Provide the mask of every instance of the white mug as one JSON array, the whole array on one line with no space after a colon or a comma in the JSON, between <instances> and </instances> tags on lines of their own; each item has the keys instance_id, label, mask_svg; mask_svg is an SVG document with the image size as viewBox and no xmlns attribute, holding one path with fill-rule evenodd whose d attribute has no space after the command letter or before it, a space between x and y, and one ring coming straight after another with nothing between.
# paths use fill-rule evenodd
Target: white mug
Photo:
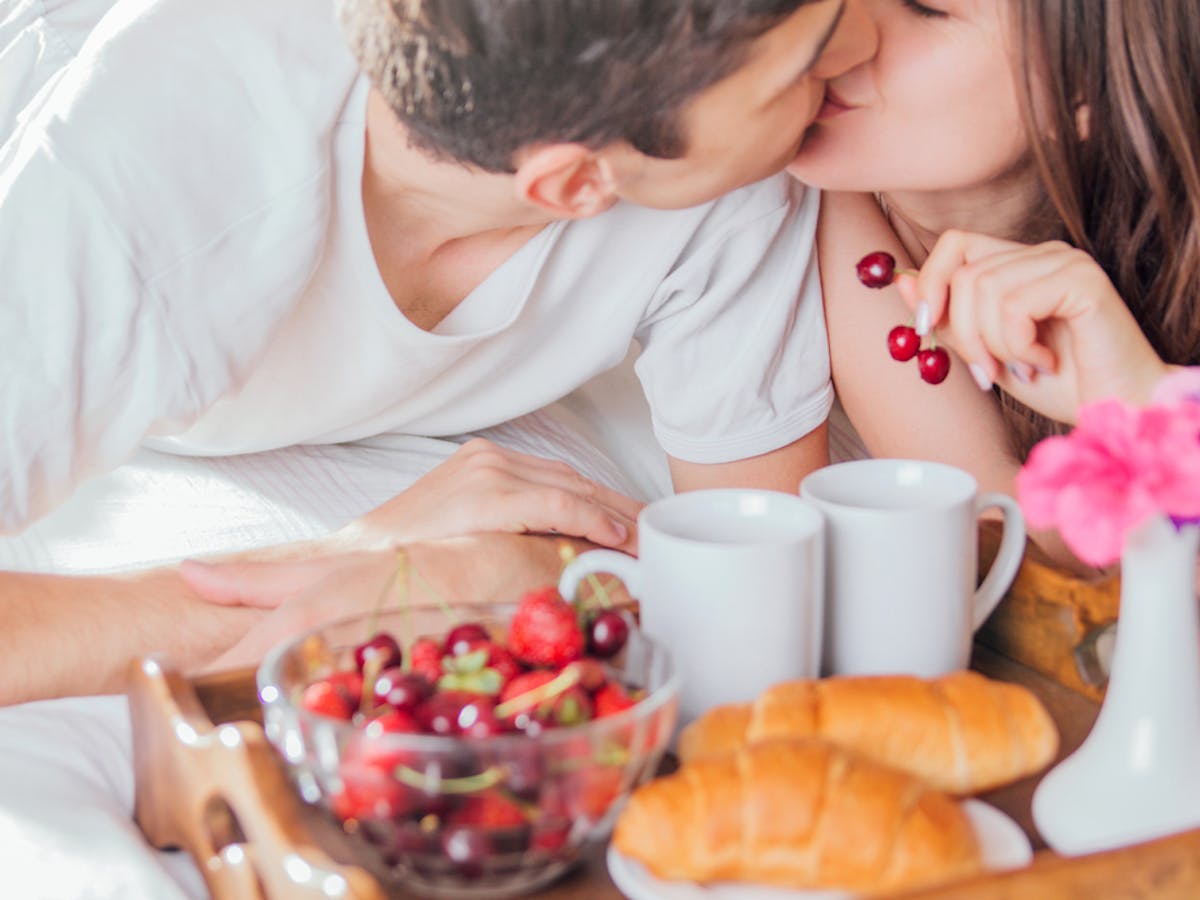
<instances>
[{"instance_id":1,"label":"white mug","mask_svg":"<svg viewBox=\"0 0 1200 900\"><path fill-rule=\"evenodd\" d=\"M1005 494L978 494L975 479L962 469L938 463L892 459L870 459L832 465L809 474L801 484L801 496L820 509L826 520L826 605L823 673L828 674L909 673L929 677L968 667L973 636L1007 591L1021 563L1025 545L1024 519L1016 502ZM1000 549L983 583L975 590L979 513L993 507L1002 511L1004 528Z\"/></svg>"},{"instance_id":2,"label":"white mug","mask_svg":"<svg viewBox=\"0 0 1200 900\"><path fill-rule=\"evenodd\" d=\"M770 685L784 680L818 676L820 664L824 586L823 523L819 512L796 496L768 490L712 489L682 493L648 504L639 515L639 558L608 550L588 551L565 567L558 586L564 597L572 598L580 581L589 573L604 572L617 575L640 604L641 629L667 647L681 675L680 724L685 724L713 705L750 701Z\"/></svg>"}]
</instances>

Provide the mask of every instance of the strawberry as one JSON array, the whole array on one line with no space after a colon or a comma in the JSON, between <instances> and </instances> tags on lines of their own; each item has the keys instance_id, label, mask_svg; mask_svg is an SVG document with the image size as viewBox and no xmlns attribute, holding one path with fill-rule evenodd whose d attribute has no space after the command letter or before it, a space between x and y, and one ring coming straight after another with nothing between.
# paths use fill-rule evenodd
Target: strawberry
<instances>
[{"instance_id":1,"label":"strawberry","mask_svg":"<svg viewBox=\"0 0 1200 900\"><path fill-rule=\"evenodd\" d=\"M634 706L635 702L620 685L614 682L608 682L594 696L594 706L596 718L600 718L617 714Z\"/></svg>"},{"instance_id":2,"label":"strawberry","mask_svg":"<svg viewBox=\"0 0 1200 900\"><path fill-rule=\"evenodd\" d=\"M524 594L509 625L508 648L514 657L527 665L560 668L582 656L585 646L585 640L574 608L564 600L554 586Z\"/></svg>"},{"instance_id":3,"label":"strawberry","mask_svg":"<svg viewBox=\"0 0 1200 900\"><path fill-rule=\"evenodd\" d=\"M432 684L436 684L442 676L442 648L439 642L429 638L418 638L413 644L409 653L410 670L422 676Z\"/></svg>"},{"instance_id":4,"label":"strawberry","mask_svg":"<svg viewBox=\"0 0 1200 900\"><path fill-rule=\"evenodd\" d=\"M528 824L528 817L520 805L513 800L496 791L489 791L484 793L467 797L462 806L452 813L449 820L451 824L464 825L487 829L498 829L519 827Z\"/></svg>"},{"instance_id":5,"label":"strawberry","mask_svg":"<svg viewBox=\"0 0 1200 900\"><path fill-rule=\"evenodd\" d=\"M302 707L317 714L346 721L351 719L357 707L357 700L351 698L343 688L330 679L313 682L304 689L301 699Z\"/></svg>"}]
</instances>

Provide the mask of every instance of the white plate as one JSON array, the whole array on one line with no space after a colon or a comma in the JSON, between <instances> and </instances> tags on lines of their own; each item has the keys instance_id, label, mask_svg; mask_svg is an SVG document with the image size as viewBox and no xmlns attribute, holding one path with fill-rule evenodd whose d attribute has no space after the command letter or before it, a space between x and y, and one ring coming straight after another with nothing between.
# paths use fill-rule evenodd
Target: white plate
<instances>
[{"instance_id":1,"label":"white plate","mask_svg":"<svg viewBox=\"0 0 1200 900\"><path fill-rule=\"evenodd\" d=\"M806 891L759 886L730 882L701 885L693 882L660 880L651 875L641 864L621 854L611 844L607 853L607 867L612 880L621 892L631 900L847 900L854 895L841 891L818 890ZM985 868L996 870L1018 868L1028 865L1032 859L1032 848L1026 835L1017 823L1004 813L981 801L972 799L964 802L963 806L974 827L980 843Z\"/></svg>"}]
</instances>

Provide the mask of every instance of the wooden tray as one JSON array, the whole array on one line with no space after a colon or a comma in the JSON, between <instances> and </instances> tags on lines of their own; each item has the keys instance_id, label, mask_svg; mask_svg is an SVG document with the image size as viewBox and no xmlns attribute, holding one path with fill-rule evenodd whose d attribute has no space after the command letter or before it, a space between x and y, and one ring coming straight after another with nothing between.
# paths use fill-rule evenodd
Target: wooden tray
<instances>
[{"instance_id":1,"label":"wooden tray","mask_svg":"<svg viewBox=\"0 0 1200 900\"><path fill-rule=\"evenodd\" d=\"M136 818L154 845L183 847L195 857L215 899L330 897L376 898L385 896L361 860L332 858L326 848L344 846L321 837L334 825L299 799L263 734L252 670L229 672L190 681L148 659L136 665L130 691L137 779ZM1107 676L1103 645L1117 618L1119 578L1084 581L1059 570L1031 545L1010 592L978 635L973 667L990 676L1023 684L1039 695L1059 725L1062 740L1059 759L1076 749L1092 726ZM998 900L1012 898L1200 898L1200 829L1107 853L1065 860L1046 850L1032 823L1030 808L1036 777L981 797L1018 821L1037 850L1032 866L1016 872L986 875L940 889L909 895L910 900ZM594 848L573 872L538 898L620 898L605 869L602 848ZM989 565L999 543L999 528L985 522L980 535L981 565Z\"/></svg>"},{"instance_id":2,"label":"wooden tray","mask_svg":"<svg viewBox=\"0 0 1200 900\"><path fill-rule=\"evenodd\" d=\"M136 817L152 844L185 848L195 857L214 897L221 900L321 897L380 898L385 894L356 860L333 859L323 847L338 846L320 839L329 826L326 819L302 803L289 785L280 762L262 734L252 674L248 669L189 681L148 659L136 667L131 689L137 780ZM1194 898L1200 896L1200 829L1107 853L1065 860L1045 849L1029 816L1034 777L981 797L1013 817L1030 835L1037 851L1032 866L1015 872L985 875L939 889L907 895L910 900L1014 900L1020 898ZM982 646L977 646L972 666L990 676L1023 683L1039 695L1060 726L1063 756L1078 746L1095 720L1096 704L1057 683ZM536 897L620 899L605 870L602 848L589 853L573 873Z\"/></svg>"}]
</instances>

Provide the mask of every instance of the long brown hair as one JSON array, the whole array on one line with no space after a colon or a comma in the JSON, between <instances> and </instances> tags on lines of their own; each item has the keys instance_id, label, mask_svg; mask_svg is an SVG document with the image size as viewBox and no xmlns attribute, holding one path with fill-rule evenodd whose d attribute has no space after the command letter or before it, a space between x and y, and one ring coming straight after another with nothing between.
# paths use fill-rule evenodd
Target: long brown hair
<instances>
[{"instance_id":1,"label":"long brown hair","mask_svg":"<svg viewBox=\"0 0 1200 900\"><path fill-rule=\"evenodd\" d=\"M1061 220L1062 237L1091 254L1104 268L1157 352L1169 363L1200 365L1200 20L1194 0L1013 0L1026 123L1046 191ZM1048 422L1006 403L1023 457L1032 443L1052 429Z\"/></svg>"}]
</instances>

